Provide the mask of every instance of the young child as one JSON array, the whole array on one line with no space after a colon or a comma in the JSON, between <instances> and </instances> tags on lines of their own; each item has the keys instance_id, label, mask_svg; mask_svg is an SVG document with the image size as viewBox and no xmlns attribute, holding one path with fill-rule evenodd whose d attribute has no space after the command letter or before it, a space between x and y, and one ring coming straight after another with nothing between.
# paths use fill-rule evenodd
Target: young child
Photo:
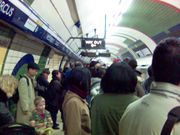
<instances>
[{"instance_id":1,"label":"young child","mask_svg":"<svg viewBox=\"0 0 180 135\"><path fill-rule=\"evenodd\" d=\"M48 111L45 110L45 99L43 97L39 96L37 96L34 101L35 106L35 110L32 113L32 115L30 119L30 125L35 128L36 131L38 135L47 135L51 134L52 130L53 129L49 127L52 127L52 122L51 117Z\"/></svg>"}]
</instances>

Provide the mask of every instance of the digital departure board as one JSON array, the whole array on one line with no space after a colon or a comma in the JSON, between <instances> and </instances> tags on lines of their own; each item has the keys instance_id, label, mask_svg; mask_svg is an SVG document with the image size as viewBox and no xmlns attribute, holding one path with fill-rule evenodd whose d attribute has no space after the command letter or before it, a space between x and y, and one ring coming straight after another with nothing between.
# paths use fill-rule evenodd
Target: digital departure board
<instances>
[{"instance_id":1,"label":"digital departure board","mask_svg":"<svg viewBox=\"0 0 180 135\"><path fill-rule=\"evenodd\" d=\"M105 49L105 40L104 39L94 38L83 38L81 42L81 45L82 49Z\"/></svg>"}]
</instances>

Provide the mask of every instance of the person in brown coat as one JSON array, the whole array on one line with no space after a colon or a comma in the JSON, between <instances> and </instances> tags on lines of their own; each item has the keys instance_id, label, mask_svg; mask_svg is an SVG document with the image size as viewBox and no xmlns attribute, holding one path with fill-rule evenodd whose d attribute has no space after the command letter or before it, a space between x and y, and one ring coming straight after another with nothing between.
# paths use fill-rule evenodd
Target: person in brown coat
<instances>
[{"instance_id":1,"label":"person in brown coat","mask_svg":"<svg viewBox=\"0 0 180 135\"><path fill-rule=\"evenodd\" d=\"M70 81L70 87L68 92L66 93L63 104L63 110L65 125L65 135L91 135L91 126L89 111L86 100L85 100L89 92L90 86L90 80L91 78L89 70L85 68L84 68L79 67L72 70Z\"/></svg>"}]
</instances>

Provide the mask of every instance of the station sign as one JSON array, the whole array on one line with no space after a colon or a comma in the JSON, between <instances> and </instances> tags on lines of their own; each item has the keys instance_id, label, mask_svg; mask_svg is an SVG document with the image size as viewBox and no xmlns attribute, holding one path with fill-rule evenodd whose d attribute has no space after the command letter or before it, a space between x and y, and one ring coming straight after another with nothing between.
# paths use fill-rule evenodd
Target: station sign
<instances>
[{"instance_id":1,"label":"station sign","mask_svg":"<svg viewBox=\"0 0 180 135\"><path fill-rule=\"evenodd\" d=\"M81 42L81 45L82 49L105 49L105 40L104 39L94 38L83 38Z\"/></svg>"},{"instance_id":2,"label":"station sign","mask_svg":"<svg viewBox=\"0 0 180 135\"><path fill-rule=\"evenodd\" d=\"M29 6L25 6L26 10L32 13L29 15L28 15L23 11L22 10L20 4L17 4L18 3L22 3L22 1L8 0L0 0L0 20L4 21L9 24L10 24L15 27L24 32L37 38L51 46L61 51L71 57L75 57L71 50L64 45L63 41L61 41L57 38L52 35L53 31L51 30L47 31L50 25L45 22L42 22L39 16L38 17L32 10L31 11ZM34 17L32 16L36 16L37 17ZM14 4L15 2L16 4ZM39 23L38 21L39 19Z\"/></svg>"},{"instance_id":3,"label":"station sign","mask_svg":"<svg viewBox=\"0 0 180 135\"><path fill-rule=\"evenodd\" d=\"M0 18L2 18L9 21L13 16L14 12L15 12L15 8L9 1L5 0L0 0Z\"/></svg>"}]
</instances>

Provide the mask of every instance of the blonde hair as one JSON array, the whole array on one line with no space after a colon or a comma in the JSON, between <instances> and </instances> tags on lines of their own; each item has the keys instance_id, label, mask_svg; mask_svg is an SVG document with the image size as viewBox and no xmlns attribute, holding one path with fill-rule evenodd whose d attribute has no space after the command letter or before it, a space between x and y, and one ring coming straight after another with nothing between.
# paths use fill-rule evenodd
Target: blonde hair
<instances>
[{"instance_id":1,"label":"blonde hair","mask_svg":"<svg viewBox=\"0 0 180 135\"><path fill-rule=\"evenodd\" d=\"M10 75L2 75L0 78L0 89L4 92L6 93L7 97L11 97L15 92L15 91L18 86L18 81L14 76Z\"/></svg>"},{"instance_id":2,"label":"blonde hair","mask_svg":"<svg viewBox=\"0 0 180 135\"><path fill-rule=\"evenodd\" d=\"M42 101L46 102L45 101L45 99L43 97L39 96L37 96L34 101L34 105L36 106Z\"/></svg>"}]
</instances>

